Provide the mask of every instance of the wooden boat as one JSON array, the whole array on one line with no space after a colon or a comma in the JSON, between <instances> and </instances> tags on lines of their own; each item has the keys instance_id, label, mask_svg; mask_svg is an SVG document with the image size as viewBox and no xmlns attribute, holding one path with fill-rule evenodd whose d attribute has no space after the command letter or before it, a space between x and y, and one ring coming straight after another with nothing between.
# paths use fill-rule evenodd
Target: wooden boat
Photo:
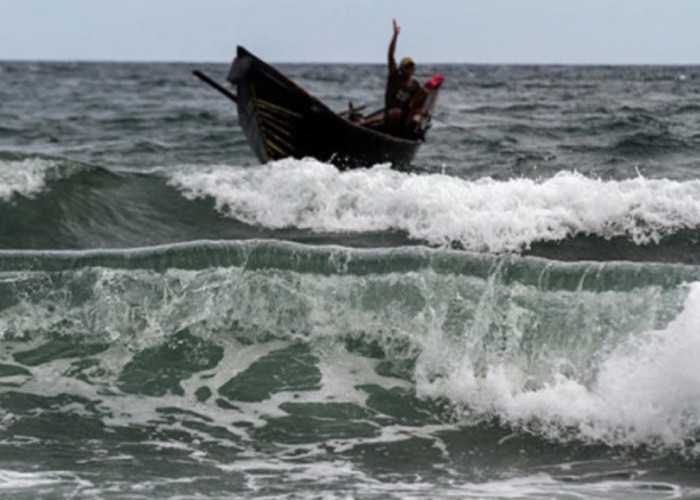
<instances>
[{"instance_id":1,"label":"wooden boat","mask_svg":"<svg viewBox=\"0 0 700 500\"><path fill-rule=\"evenodd\" d=\"M239 46L235 57L226 79L237 87L236 95L203 73L194 70L195 75L237 103L239 122L257 158L263 163L289 157L299 158L312 157L324 162L330 162L340 168L368 167L380 163L390 163L395 167L405 167L411 162L425 138L442 80L437 74L433 79L433 86L424 87L427 96L423 114L402 131L401 135L387 133L384 129L383 109L364 117L350 103L348 111L336 113L273 67Z\"/></svg>"}]
</instances>

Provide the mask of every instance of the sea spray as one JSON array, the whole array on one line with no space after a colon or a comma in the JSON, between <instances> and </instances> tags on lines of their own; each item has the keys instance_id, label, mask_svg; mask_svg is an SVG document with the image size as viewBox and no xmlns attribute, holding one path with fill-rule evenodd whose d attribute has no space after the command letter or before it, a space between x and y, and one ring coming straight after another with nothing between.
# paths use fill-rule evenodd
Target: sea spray
<instances>
[{"instance_id":1,"label":"sea spray","mask_svg":"<svg viewBox=\"0 0 700 500\"><path fill-rule=\"evenodd\" d=\"M683 229L700 227L700 182L692 180L684 182L638 178L621 181L604 181L573 172L561 172L546 180L516 179L501 182L490 178L467 180L441 174L421 174L397 172L385 166L340 172L331 165L311 160L283 160L253 169L223 166L206 169L185 168L172 174L171 183L189 198L211 197L222 214L249 224L271 229L298 227L328 233L402 231L414 239L434 245L457 245L467 250L495 252L520 251L539 241L561 241L579 235L596 235L603 238L624 237L639 245L659 242L663 237Z\"/></svg>"},{"instance_id":2,"label":"sea spray","mask_svg":"<svg viewBox=\"0 0 700 500\"><path fill-rule=\"evenodd\" d=\"M554 311L550 300L538 301L540 314L531 339L519 328L523 318L509 320L508 330L503 332L500 347L486 364L482 361L489 354L474 348L474 341L466 342L463 348L440 360L429 357L419 360L417 384L421 393L431 397L448 397L471 418L496 416L504 422L545 435L550 439L576 439L591 443L602 442L612 446L642 446L653 449L671 449L695 455L700 451L694 443L700 428L700 379L692 361L700 355L700 337L697 330L700 293L700 284L696 283L680 287L671 302L682 300L682 307L669 322L668 295L665 300L658 290L647 289L635 297L603 293L594 298L557 296L556 300L569 311L560 311L561 315L547 318ZM514 313L512 303L510 309L502 315Z\"/></svg>"},{"instance_id":3,"label":"sea spray","mask_svg":"<svg viewBox=\"0 0 700 500\"><path fill-rule=\"evenodd\" d=\"M0 157L0 202L7 202L11 200L13 196L18 196L31 197L42 191L46 184L47 177L51 177L53 172L57 171L57 162L49 159L33 158L7 160Z\"/></svg>"}]
</instances>

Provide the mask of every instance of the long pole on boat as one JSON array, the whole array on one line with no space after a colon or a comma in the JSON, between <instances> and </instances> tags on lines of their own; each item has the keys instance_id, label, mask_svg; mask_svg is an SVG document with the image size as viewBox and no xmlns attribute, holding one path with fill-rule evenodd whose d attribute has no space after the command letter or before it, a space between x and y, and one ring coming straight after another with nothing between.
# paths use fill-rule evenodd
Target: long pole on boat
<instances>
[{"instance_id":1,"label":"long pole on boat","mask_svg":"<svg viewBox=\"0 0 700 500\"><path fill-rule=\"evenodd\" d=\"M207 75L198 70L195 70L191 72L200 79L233 101L237 103L237 96Z\"/></svg>"}]
</instances>

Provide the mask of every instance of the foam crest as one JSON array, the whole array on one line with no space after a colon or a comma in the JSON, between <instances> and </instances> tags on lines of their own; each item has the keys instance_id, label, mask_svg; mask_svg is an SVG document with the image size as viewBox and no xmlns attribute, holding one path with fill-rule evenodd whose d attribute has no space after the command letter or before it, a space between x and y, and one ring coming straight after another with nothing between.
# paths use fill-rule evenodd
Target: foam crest
<instances>
[{"instance_id":1,"label":"foam crest","mask_svg":"<svg viewBox=\"0 0 700 500\"><path fill-rule=\"evenodd\" d=\"M618 236L629 238L637 244L657 242L664 236L685 228L700 226L700 181L680 182L639 178L621 181L605 181L589 178L577 173L562 172L546 180L518 179L503 181L485 178L474 181L438 174L425 175L397 172L385 166L342 172L330 165L311 160L285 160L253 168L216 167L206 171L182 170L174 174L171 181L187 198L213 197L218 211L249 224L275 229L295 227L321 232L366 232L396 230L433 245L457 243L470 250L495 252L523 250L538 241L559 241L578 234L593 234L607 238Z\"/></svg>"},{"instance_id":2,"label":"foam crest","mask_svg":"<svg viewBox=\"0 0 700 500\"><path fill-rule=\"evenodd\" d=\"M477 360L468 350L452 356L450 373L442 379L432 380L419 371L419 386L424 393L431 396L446 396L475 415L497 415L507 422L532 428L553 438L573 437L616 445L642 445L682 450L695 455L700 454L700 447L696 442L700 426L700 374L696 368L700 350L700 283L692 283L682 310L666 327L626 336L613 347L599 349L593 360L601 359L586 370L571 369L575 363L563 356L558 364L550 353L550 379L533 384L535 373L512 361L491 364L480 373ZM592 335L592 331L569 331L571 338ZM422 364L434 364L436 359L424 359Z\"/></svg>"},{"instance_id":3,"label":"foam crest","mask_svg":"<svg viewBox=\"0 0 700 500\"><path fill-rule=\"evenodd\" d=\"M36 158L29 158L22 160L0 160L0 201L9 201L13 196L18 195L30 197L42 191L45 187L47 179L49 173L57 167L54 161Z\"/></svg>"}]
</instances>

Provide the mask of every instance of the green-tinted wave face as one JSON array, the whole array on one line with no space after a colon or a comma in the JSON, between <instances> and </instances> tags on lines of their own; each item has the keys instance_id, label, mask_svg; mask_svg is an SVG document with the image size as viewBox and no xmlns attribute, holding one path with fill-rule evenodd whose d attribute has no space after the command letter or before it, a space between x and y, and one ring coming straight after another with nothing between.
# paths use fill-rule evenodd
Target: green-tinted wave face
<instances>
[{"instance_id":1,"label":"green-tinted wave face","mask_svg":"<svg viewBox=\"0 0 700 500\"><path fill-rule=\"evenodd\" d=\"M674 363L685 327L682 319L696 302L694 288L685 284L697 280L697 267L619 263L556 264L535 258L502 257L415 248L366 251L262 241L238 244L210 242L130 251L58 252L6 252L0 255L0 326L5 346L0 368L3 378L23 388L50 372L69 387L90 400L98 394L108 395L109 406L122 397L151 398L159 409L162 398L177 397L201 405L214 405L217 412L235 411L245 430L249 424L272 440L314 442L332 430L305 426L308 411L320 419L359 421L343 431L350 436L376 436L382 418L408 420L421 426L437 422L450 426L463 419L487 419L494 415L512 425L550 434L565 440L574 438L679 448L695 428L686 420L697 408L677 405L659 415L644 417L645 429L639 429L632 415L621 417L605 405L620 385L633 384L629 379L612 379L610 374L641 353L662 363ZM622 394L626 406L657 404L661 389L657 383L637 394ZM569 406L571 398L592 402L586 413L578 415ZM271 407L281 408L288 417L274 419ZM678 397L687 397L688 385Z\"/></svg>"},{"instance_id":2,"label":"green-tinted wave face","mask_svg":"<svg viewBox=\"0 0 700 500\"><path fill-rule=\"evenodd\" d=\"M236 333L237 330L281 338L296 336L311 340L319 336L341 337L356 330L371 335L388 330L416 340L433 327L446 336L461 338L480 328L503 330L505 336L532 323L541 334L565 336L567 322L590 331L603 333L605 321L619 323L615 316L656 329L676 314L686 293L683 283L696 280L700 272L693 266L619 263L554 263L540 259L411 248L388 250L351 250L338 247L314 247L271 241L251 241L242 243L206 242L123 251L52 252L8 251L0 253L0 301L5 336L21 336L35 329L70 335L95 335L129 342L200 326L209 331Z\"/></svg>"}]
</instances>

